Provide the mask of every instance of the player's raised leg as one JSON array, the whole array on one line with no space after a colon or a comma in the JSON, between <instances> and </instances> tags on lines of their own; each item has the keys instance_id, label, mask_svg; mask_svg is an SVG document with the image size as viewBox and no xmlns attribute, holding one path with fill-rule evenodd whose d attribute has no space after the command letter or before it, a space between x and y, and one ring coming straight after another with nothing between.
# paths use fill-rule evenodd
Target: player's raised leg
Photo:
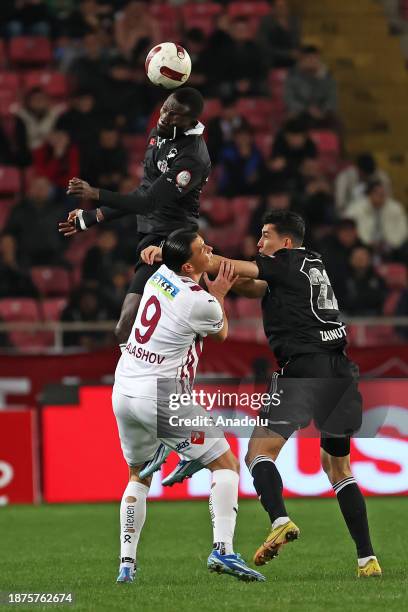
<instances>
[{"instance_id":1,"label":"player's raised leg","mask_svg":"<svg viewBox=\"0 0 408 612\"><path fill-rule=\"evenodd\" d=\"M129 481L122 497L120 508L120 563L119 574L117 580L118 583L129 582L133 582L136 572L136 558L137 548L140 536L146 517L146 500L149 490L151 478L143 480L139 479L139 473L142 466L129 467Z\"/></svg>"},{"instance_id":2,"label":"player's raised leg","mask_svg":"<svg viewBox=\"0 0 408 612\"><path fill-rule=\"evenodd\" d=\"M382 572L371 543L365 499L359 487L352 474L350 464L350 438L321 438L321 458L322 466L328 477L333 487L343 516L351 536L356 544L358 563L357 576L362 577L380 577Z\"/></svg>"},{"instance_id":3,"label":"player's raised leg","mask_svg":"<svg viewBox=\"0 0 408 612\"><path fill-rule=\"evenodd\" d=\"M278 469L275 463L280 451L286 442L285 438L263 427L256 427L252 434L245 461L253 478L254 486L262 505L268 514L272 525L271 530L263 544L256 550L253 561L257 565L263 565L276 556L283 545L298 538L300 533L299 529L290 519L287 512L282 494L283 490L283 483Z\"/></svg>"}]
</instances>

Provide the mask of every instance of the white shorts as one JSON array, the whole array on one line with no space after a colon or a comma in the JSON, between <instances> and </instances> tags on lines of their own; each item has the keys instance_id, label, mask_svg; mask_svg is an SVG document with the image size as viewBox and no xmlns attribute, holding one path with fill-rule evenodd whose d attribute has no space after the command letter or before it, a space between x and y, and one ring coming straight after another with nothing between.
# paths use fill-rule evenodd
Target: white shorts
<instances>
[{"instance_id":1,"label":"white shorts","mask_svg":"<svg viewBox=\"0 0 408 612\"><path fill-rule=\"evenodd\" d=\"M170 428L166 427L166 431L157 431L157 401L151 398L125 396L114 387L112 395L112 404L117 423L122 450L125 460L130 467L140 465L152 459L161 441L187 459L200 459L203 465L207 465L225 453L230 447L221 429L208 422L209 414L203 407L196 404L183 407L182 412L177 412L177 418L183 418L192 419L196 417L204 419L206 424L174 426L174 436ZM169 409L166 413L166 419L175 416Z\"/></svg>"}]
</instances>

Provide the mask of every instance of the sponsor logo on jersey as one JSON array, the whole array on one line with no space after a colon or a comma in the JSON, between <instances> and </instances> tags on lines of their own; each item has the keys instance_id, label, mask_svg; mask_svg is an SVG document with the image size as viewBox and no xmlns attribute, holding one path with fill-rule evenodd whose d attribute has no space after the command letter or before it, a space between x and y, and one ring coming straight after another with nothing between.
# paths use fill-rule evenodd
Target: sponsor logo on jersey
<instances>
[{"instance_id":1,"label":"sponsor logo on jersey","mask_svg":"<svg viewBox=\"0 0 408 612\"><path fill-rule=\"evenodd\" d=\"M176 451L179 452L184 449L188 447L190 444L189 440L187 439L185 439L185 440L181 442L176 445Z\"/></svg>"},{"instance_id":2,"label":"sponsor logo on jersey","mask_svg":"<svg viewBox=\"0 0 408 612\"><path fill-rule=\"evenodd\" d=\"M159 290L165 296L170 299L174 299L180 290L169 280L160 273L156 272L153 277L149 280L149 284L153 286Z\"/></svg>"},{"instance_id":3,"label":"sponsor logo on jersey","mask_svg":"<svg viewBox=\"0 0 408 612\"><path fill-rule=\"evenodd\" d=\"M165 160L161 160L157 162L157 166L160 172L164 173L167 172L168 168L168 162Z\"/></svg>"},{"instance_id":4,"label":"sponsor logo on jersey","mask_svg":"<svg viewBox=\"0 0 408 612\"><path fill-rule=\"evenodd\" d=\"M149 146L152 146L156 144L156 140L155 138L151 138L149 142Z\"/></svg>"},{"instance_id":5,"label":"sponsor logo on jersey","mask_svg":"<svg viewBox=\"0 0 408 612\"><path fill-rule=\"evenodd\" d=\"M203 431L192 431L191 434L191 443L197 445L203 445L205 440L205 432Z\"/></svg>"},{"instance_id":6,"label":"sponsor logo on jersey","mask_svg":"<svg viewBox=\"0 0 408 612\"><path fill-rule=\"evenodd\" d=\"M191 180L191 174L188 170L184 170L180 172L179 172L176 177L176 184L180 187L186 187L189 183Z\"/></svg>"},{"instance_id":7,"label":"sponsor logo on jersey","mask_svg":"<svg viewBox=\"0 0 408 612\"><path fill-rule=\"evenodd\" d=\"M175 157L176 156L178 152L177 148L173 147L174 148L171 148L169 152L166 156L166 159L170 159Z\"/></svg>"}]
</instances>

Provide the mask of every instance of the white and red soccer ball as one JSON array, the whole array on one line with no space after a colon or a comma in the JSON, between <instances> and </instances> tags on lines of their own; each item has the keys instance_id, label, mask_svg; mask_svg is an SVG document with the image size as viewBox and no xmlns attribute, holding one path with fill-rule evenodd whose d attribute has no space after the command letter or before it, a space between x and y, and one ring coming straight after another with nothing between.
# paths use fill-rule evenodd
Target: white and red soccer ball
<instances>
[{"instance_id":1,"label":"white and red soccer ball","mask_svg":"<svg viewBox=\"0 0 408 612\"><path fill-rule=\"evenodd\" d=\"M172 42L164 42L152 48L148 54L145 63L145 68L147 76L154 85L163 87L167 89L173 89L179 87L187 81L191 72L191 60L189 54L182 46Z\"/></svg>"}]
</instances>

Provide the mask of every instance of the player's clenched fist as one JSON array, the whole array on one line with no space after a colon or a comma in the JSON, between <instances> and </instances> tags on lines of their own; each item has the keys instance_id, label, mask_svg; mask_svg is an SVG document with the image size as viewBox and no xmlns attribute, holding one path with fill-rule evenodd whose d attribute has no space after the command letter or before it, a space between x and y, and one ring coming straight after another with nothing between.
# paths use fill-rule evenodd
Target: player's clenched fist
<instances>
[{"instance_id":1,"label":"player's clenched fist","mask_svg":"<svg viewBox=\"0 0 408 612\"><path fill-rule=\"evenodd\" d=\"M89 185L89 183L81 179L75 177L70 180L68 186L67 194L76 196L85 199L90 199L99 200L99 189L94 188Z\"/></svg>"}]
</instances>

